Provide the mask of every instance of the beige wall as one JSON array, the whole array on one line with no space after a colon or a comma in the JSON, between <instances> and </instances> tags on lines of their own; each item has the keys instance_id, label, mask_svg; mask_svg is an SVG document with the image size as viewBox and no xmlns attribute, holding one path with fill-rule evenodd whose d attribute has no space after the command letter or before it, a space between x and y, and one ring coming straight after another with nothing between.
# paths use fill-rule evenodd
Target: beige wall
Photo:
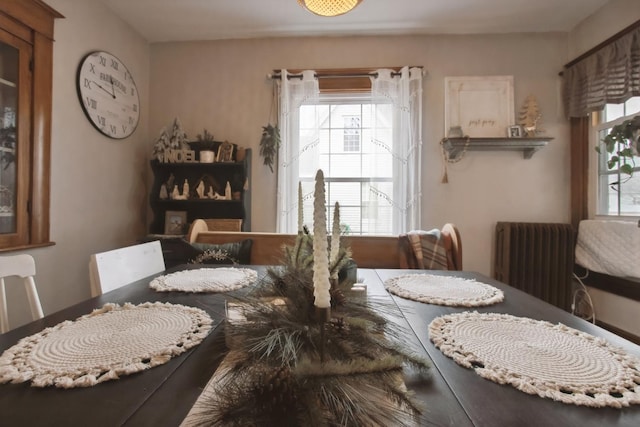
<instances>
[{"instance_id":1,"label":"beige wall","mask_svg":"<svg viewBox=\"0 0 640 427\"><path fill-rule=\"evenodd\" d=\"M464 248L464 268L491 274L493 233L496 221L565 221L569 219L568 129L559 107L559 72L566 59L566 34L511 34L507 35L359 37L242 40L154 44L151 49L150 132L152 139L177 116L190 136L194 136L206 127L215 137L253 148L252 192L253 198L252 225L253 231L275 231L276 176L262 165L258 153L261 128L267 122L271 100L271 82L265 77L273 68L314 68L422 65L429 74L424 80L423 172L423 228L441 227L447 221L455 222L461 230ZM495 75L513 75L515 82L515 110L519 110L526 96L532 93L537 97L543 114L546 134L555 138L550 145L528 161L516 152L469 152L463 160L449 168L449 184L440 184L442 165L439 142L444 135L444 76L472 76Z\"/></svg>"},{"instance_id":2,"label":"beige wall","mask_svg":"<svg viewBox=\"0 0 640 427\"><path fill-rule=\"evenodd\" d=\"M576 26L569 34L568 58L573 59L592 48L626 27L640 19L640 1L636 0L611 0L608 4Z\"/></svg>"},{"instance_id":3,"label":"beige wall","mask_svg":"<svg viewBox=\"0 0 640 427\"><path fill-rule=\"evenodd\" d=\"M90 254L132 243L145 232L147 155L148 147L148 118L149 44L100 2L95 0L46 0L48 4L66 17L56 21L54 51L51 178L51 238L55 246L29 251L35 258L37 267L36 282L46 315L89 297L88 263ZM131 137L123 140L113 140L99 134L85 117L78 99L76 88L76 70L82 58L92 50L105 50L115 55L126 64L134 77L141 95L141 120L137 130ZM11 287L9 294L11 322L13 327L30 320L25 296Z\"/></svg>"}]
</instances>

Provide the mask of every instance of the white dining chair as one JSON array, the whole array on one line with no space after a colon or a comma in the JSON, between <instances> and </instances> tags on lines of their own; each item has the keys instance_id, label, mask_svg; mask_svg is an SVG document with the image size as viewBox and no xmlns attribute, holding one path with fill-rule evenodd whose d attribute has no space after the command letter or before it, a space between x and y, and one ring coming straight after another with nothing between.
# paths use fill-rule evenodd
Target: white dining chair
<instances>
[{"instance_id":1,"label":"white dining chair","mask_svg":"<svg viewBox=\"0 0 640 427\"><path fill-rule=\"evenodd\" d=\"M25 288L33 320L39 319L43 317L43 312L33 276L34 277L36 273L35 262L32 256L27 254L19 254L21 255L5 256L0 257L0 332L5 333L10 329L8 317L7 304L5 288L5 278L12 276L22 277Z\"/></svg>"},{"instance_id":2,"label":"white dining chair","mask_svg":"<svg viewBox=\"0 0 640 427\"><path fill-rule=\"evenodd\" d=\"M165 264L160 241L154 241L121 248L91 255L89 265L92 296L97 296L125 285L165 270Z\"/></svg>"}]
</instances>

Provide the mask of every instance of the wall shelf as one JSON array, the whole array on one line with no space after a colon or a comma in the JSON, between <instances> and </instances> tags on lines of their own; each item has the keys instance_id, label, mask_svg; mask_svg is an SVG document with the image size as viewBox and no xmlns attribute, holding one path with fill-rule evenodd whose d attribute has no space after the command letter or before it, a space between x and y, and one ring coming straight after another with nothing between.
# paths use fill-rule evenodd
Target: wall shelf
<instances>
[{"instance_id":1,"label":"wall shelf","mask_svg":"<svg viewBox=\"0 0 640 427\"><path fill-rule=\"evenodd\" d=\"M440 142L448 154L449 159L454 160L458 159L465 151L522 151L524 159L530 159L534 153L547 145L553 138L549 137L525 137L519 138L497 137L481 137L469 138L467 147L467 138L461 137L457 138L445 138Z\"/></svg>"}]
</instances>

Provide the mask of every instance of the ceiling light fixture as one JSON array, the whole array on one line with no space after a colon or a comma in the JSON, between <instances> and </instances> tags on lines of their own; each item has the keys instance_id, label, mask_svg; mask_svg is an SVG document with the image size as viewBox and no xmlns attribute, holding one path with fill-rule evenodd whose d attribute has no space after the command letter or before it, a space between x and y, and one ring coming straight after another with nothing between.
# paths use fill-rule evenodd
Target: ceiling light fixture
<instances>
[{"instance_id":1,"label":"ceiling light fixture","mask_svg":"<svg viewBox=\"0 0 640 427\"><path fill-rule=\"evenodd\" d=\"M363 1L361 0L298 0L298 3L307 10L319 16L331 17L345 14L353 9Z\"/></svg>"}]
</instances>

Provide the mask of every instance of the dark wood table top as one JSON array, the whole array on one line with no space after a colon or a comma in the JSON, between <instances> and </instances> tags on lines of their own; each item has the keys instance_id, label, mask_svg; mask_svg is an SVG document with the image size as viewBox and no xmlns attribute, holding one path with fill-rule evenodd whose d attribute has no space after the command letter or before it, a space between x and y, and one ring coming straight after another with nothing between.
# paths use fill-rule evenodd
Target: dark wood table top
<instances>
[{"instance_id":1,"label":"dark wood table top","mask_svg":"<svg viewBox=\"0 0 640 427\"><path fill-rule=\"evenodd\" d=\"M557 308L521 291L479 274L464 272L428 272L432 274L443 274L478 280L501 289L505 295L504 302L494 305L469 309L425 304L392 295L414 332L430 356L436 368L445 379L475 426L559 426L594 427L613 426L636 427L640 426L640 404L621 409L609 408L592 408L566 404L524 393L509 385L500 385L477 375L473 370L462 367L435 347L429 339L428 330L429 323L438 316L466 311L502 313L562 324L605 339L611 344L624 349L631 354L640 357L640 347L597 326ZM415 270L376 270L382 282L390 278L405 274L417 273Z\"/></svg>"},{"instance_id":2,"label":"dark wood table top","mask_svg":"<svg viewBox=\"0 0 640 427\"><path fill-rule=\"evenodd\" d=\"M64 389L31 387L28 383L0 385L0 425L25 426L113 426L120 425L143 426L175 426L180 424L226 353L223 322L226 296L222 294L158 293L148 287L149 279L145 279L50 315L0 336L0 353L13 345L20 339L65 320L73 320L108 302L137 304L149 301L157 301L194 306L204 310L216 321L211 334L198 346L160 366L135 374L87 388ZM481 378L472 371L459 366L435 348L428 338L427 326L436 316L465 310L448 307L430 305L392 297L399 309L396 321L405 329L407 335L403 339L407 346L432 360L431 376L426 379L409 372L405 377L407 385L425 405L425 416L420 425L449 426L541 426L546 425L569 426L640 426L640 406L619 410L607 408L594 409L563 404L523 393L510 386L502 386ZM447 273L480 280L503 289L506 302L477 310L481 312L499 312L562 323L606 339L613 344L624 348L640 357L640 347L532 297L478 274L452 272ZM375 270L359 269L357 274L367 282L369 295L390 298L381 284L388 278L417 270ZM265 275L266 267L249 267L257 270L259 279Z\"/></svg>"}]
</instances>

